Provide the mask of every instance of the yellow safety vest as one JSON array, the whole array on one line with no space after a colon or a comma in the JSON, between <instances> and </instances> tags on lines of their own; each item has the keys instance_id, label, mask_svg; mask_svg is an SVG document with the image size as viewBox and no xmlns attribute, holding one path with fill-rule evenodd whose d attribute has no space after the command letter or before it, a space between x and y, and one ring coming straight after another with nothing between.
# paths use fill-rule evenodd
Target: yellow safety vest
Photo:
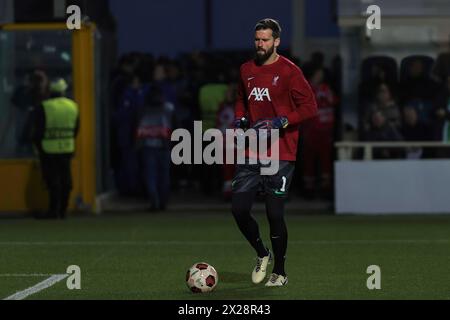
<instances>
[{"instance_id":1,"label":"yellow safety vest","mask_svg":"<svg viewBox=\"0 0 450 320\"><path fill-rule=\"evenodd\" d=\"M43 102L46 126L43 140L42 141L42 148L44 152L51 154L56 154L73 153L75 150L75 131L78 114L79 113L77 104L73 101L64 97L59 97L57 98L49 99Z\"/></svg>"}]
</instances>

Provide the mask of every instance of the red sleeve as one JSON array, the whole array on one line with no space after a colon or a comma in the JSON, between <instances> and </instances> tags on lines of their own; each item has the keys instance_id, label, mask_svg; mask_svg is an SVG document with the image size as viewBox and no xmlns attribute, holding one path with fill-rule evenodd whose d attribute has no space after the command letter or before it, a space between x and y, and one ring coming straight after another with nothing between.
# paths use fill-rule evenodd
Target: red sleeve
<instances>
[{"instance_id":1,"label":"red sleeve","mask_svg":"<svg viewBox=\"0 0 450 320\"><path fill-rule=\"evenodd\" d=\"M235 118L238 119L246 116L247 115L246 100L244 86L242 82L242 78L240 78L239 84L237 90L237 97L235 105Z\"/></svg>"},{"instance_id":2,"label":"red sleeve","mask_svg":"<svg viewBox=\"0 0 450 320\"><path fill-rule=\"evenodd\" d=\"M300 69L298 69L292 77L290 85L290 93L295 106L293 111L287 115L288 120L290 125L298 125L303 121L310 118L317 116L317 105L313 91Z\"/></svg>"}]
</instances>

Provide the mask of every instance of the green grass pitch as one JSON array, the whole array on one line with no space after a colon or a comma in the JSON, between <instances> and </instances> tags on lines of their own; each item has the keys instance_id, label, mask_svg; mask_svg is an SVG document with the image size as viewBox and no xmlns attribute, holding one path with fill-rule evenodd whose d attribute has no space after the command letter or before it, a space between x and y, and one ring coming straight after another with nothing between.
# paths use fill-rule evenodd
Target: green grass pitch
<instances>
[{"instance_id":1,"label":"green grass pitch","mask_svg":"<svg viewBox=\"0 0 450 320\"><path fill-rule=\"evenodd\" d=\"M266 288L263 284L255 285L251 283L251 271L255 263L255 255L238 230L231 215L224 212L211 213L169 212L164 214L135 214L107 215L96 217L72 217L66 221L37 221L30 219L1 219L0 224L0 300L33 286L54 274L64 274L69 265L78 265L81 269L81 290L67 290L66 279L27 298L30 299L161 299L176 300L231 299L235 300L306 299L450 299L450 216L366 216L302 215L286 214L289 233L289 242L287 258L288 286L280 288ZM219 283L214 293L197 295L189 292L184 280L187 270L193 263L205 261L213 265L219 273ZM369 276L366 272L369 265L378 265L381 269L381 290L368 290L366 283ZM260 212L255 214L264 240L270 246L266 217Z\"/></svg>"}]
</instances>

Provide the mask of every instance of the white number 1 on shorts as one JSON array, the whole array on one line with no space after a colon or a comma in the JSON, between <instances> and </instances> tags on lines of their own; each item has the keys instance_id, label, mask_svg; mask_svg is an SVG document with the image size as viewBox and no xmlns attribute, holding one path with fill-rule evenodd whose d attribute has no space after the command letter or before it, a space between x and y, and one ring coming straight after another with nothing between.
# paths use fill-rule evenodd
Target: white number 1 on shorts
<instances>
[{"instance_id":1,"label":"white number 1 on shorts","mask_svg":"<svg viewBox=\"0 0 450 320\"><path fill-rule=\"evenodd\" d=\"M283 182L282 187L280 190L281 192L285 192L286 184L287 180L285 176L283 176L282 179Z\"/></svg>"}]
</instances>

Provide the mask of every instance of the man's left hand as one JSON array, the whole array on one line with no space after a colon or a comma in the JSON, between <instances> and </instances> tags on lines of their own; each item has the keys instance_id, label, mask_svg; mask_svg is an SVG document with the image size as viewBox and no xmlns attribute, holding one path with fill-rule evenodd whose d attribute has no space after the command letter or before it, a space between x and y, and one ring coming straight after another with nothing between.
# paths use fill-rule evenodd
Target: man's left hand
<instances>
[{"instance_id":1,"label":"man's left hand","mask_svg":"<svg viewBox=\"0 0 450 320\"><path fill-rule=\"evenodd\" d=\"M270 119L266 119L257 121L255 125L254 124L253 129L257 130L264 129L268 130L275 129L284 129L288 127L289 123L287 118L285 117L275 117L277 118Z\"/></svg>"},{"instance_id":2,"label":"man's left hand","mask_svg":"<svg viewBox=\"0 0 450 320\"><path fill-rule=\"evenodd\" d=\"M284 129L288 127L289 123L287 117L276 117L278 118L274 118L272 121L273 128L278 129Z\"/></svg>"}]
</instances>

